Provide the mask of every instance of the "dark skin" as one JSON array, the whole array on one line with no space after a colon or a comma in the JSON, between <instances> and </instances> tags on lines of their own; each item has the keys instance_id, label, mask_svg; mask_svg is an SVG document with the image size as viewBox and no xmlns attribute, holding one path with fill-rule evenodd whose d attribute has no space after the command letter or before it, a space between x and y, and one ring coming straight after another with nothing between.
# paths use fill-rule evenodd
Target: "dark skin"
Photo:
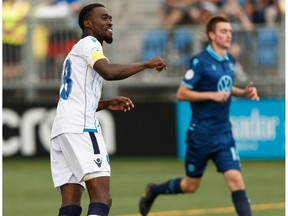
<instances>
[{"instance_id":1,"label":"dark skin","mask_svg":"<svg viewBox=\"0 0 288 216\"><path fill-rule=\"evenodd\" d=\"M160 57L156 57L144 62L140 62L129 64L112 64L106 59L100 59L95 62L93 66L94 70L106 80L119 80L127 78L146 69L156 69L157 72L161 72L163 69L167 70L166 62ZM103 7L95 7L91 12L89 18L84 21L84 28L83 33L94 37L103 45L104 41L109 44L113 42L113 29L112 16L109 14L107 9ZM104 177L92 178L85 181L91 203L103 203L111 207L112 201L110 191L110 179L109 175ZM75 205L80 205L83 189L82 185L69 183L61 186L62 206ZM122 111L126 112L135 107L130 99L126 97L121 96L112 99L102 100L99 103L97 111L104 109Z\"/></svg>"},{"instance_id":2,"label":"dark skin","mask_svg":"<svg viewBox=\"0 0 288 216\"><path fill-rule=\"evenodd\" d=\"M103 99L99 101L98 107L97 111L99 111L103 109L107 109L113 111L122 111L127 112L125 111L130 111L131 108L134 108L134 105L132 101L128 98L123 96L120 96L115 98L109 99Z\"/></svg>"},{"instance_id":3,"label":"dark skin","mask_svg":"<svg viewBox=\"0 0 288 216\"><path fill-rule=\"evenodd\" d=\"M93 178L86 181L85 182L88 192L90 200L90 203L98 202L107 204L110 208L112 201L110 191L110 177L99 177L97 178ZM84 190L82 186L78 184L69 184L71 183L61 186L62 203L61 207L71 205L80 205L83 191ZM123 112L129 111L134 108L134 103L128 98L123 96L119 96L111 99L104 99L99 102L97 111L101 110L106 109L113 111L125 111Z\"/></svg>"},{"instance_id":4,"label":"dark skin","mask_svg":"<svg viewBox=\"0 0 288 216\"><path fill-rule=\"evenodd\" d=\"M145 62L140 62L129 64L112 64L106 59L101 59L95 62L93 68L106 80L119 80L127 78L146 69L155 69L159 72L167 68L165 61L160 57L156 57ZM103 40L110 44L113 40L113 29L112 16L108 12L106 8L102 7L98 7L93 9L89 20L84 21L85 28L83 33L93 36L103 45Z\"/></svg>"}]
</instances>

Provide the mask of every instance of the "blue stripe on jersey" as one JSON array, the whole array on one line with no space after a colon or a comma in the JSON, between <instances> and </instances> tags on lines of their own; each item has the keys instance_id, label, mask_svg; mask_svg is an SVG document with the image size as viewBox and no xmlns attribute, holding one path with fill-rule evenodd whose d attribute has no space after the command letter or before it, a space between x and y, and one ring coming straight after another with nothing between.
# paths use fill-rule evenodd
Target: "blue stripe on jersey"
<instances>
[{"instance_id":1,"label":"blue stripe on jersey","mask_svg":"<svg viewBox=\"0 0 288 216\"><path fill-rule=\"evenodd\" d=\"M95 134L93 132L89 132L90 137L92 142L94 153L95 154L100 154L100 150L98 144Z\"/></svg>"},{"instance_id":2,"label":"blue stripe on jersey","mask_svg":"<svg viewBox=\"0 0 288 216\"><path fill-rule=\"evenodd\" d=\"M189 88L189 89L193 89L193 87L194 86L190 85L184 81L183 80L181 84Z\"/></svg>"},{"instance_id":3,"label":"blue stripe on jersey","mask_svg":"<svg viewBox=\"0 0 288 216\"><path fill-rule=\"evenodd\" d=\"M83 132L96 132L97 133L98 132L97 129L91 128L84 128Z\"/></svg>"}]
</instances>

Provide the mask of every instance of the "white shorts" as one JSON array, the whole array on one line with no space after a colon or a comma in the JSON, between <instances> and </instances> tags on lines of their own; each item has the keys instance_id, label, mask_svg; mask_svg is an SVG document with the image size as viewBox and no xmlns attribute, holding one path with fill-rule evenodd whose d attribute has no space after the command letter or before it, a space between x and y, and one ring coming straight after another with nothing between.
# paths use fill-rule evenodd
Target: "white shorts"
<instances>
[{"instance_id":1,"label":"white shorts","mask_svg":"<svg viewBox=\"0 0 288 216\"><path fill-rule=\"evenodd\" d=\"M82 185L85 189L85 181L90 180L88 179L104 176L110 176L110 169L109 156L107 152L105 143L102 134L91 132L84 132L80 134L62 134L52 139L51 140L51 149L50 153L52 177L55 189L59 190L61 186L67 183L76 183Z\"/></svg>"}]
</instances>

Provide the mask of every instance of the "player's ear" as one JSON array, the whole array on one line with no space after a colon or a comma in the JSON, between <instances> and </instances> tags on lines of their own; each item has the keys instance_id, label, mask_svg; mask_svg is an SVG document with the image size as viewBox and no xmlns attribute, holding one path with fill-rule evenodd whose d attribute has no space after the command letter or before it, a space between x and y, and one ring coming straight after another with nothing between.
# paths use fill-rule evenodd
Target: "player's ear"
<instances>
[{"instance_id":1,"label":"player's ear","mask_svg":"<svg viewBox=\"0 0 288 216\"><path fill-rule=\"evenodd\" d=\"M87 28L92 28L92 22L89 20L85 20L84 22L84 26Z\"/></svg>"},{"instance_id":2,"label":"player's ear","mask_svg":"<svg viewBox=\"0 0 288 216\"><path fill-rule=\"evenodd\" d=\"M212 40L213 41L215 37L215 35L213 31L209 31L211 32L208 32L208 35L211 41Z\"/></svg>"}]
</instances>

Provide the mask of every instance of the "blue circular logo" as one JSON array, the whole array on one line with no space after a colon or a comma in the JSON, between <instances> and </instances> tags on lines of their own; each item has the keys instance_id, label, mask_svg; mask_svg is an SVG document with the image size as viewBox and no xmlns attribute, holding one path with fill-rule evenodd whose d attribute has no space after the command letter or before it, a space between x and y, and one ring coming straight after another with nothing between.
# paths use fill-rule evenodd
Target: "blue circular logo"
<instances>
[{"instance_id":1,"label":"blue circular logo","mask_svg":"<svg viewBox=\"0 0 288 216\"><path fill-rule=\"evenodd\" d=\"M188 164L188 171L190 172L194 172L195 170L195 166L192 164Z\"/></svg>"}]
</instances>

